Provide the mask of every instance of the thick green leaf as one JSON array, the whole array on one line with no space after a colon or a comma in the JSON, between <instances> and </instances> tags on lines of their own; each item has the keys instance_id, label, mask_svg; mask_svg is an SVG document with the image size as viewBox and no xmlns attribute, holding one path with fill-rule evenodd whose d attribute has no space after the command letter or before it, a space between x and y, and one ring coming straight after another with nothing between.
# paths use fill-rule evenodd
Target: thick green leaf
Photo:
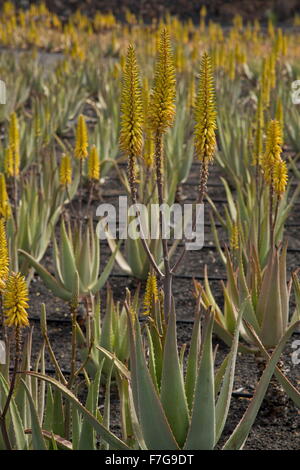
<instances>
[{"instance_id":1,"label":"thick green leaf","mask_svg":"<svg viewBox=\"0 0 300 470\"><path fill-rule=\"evenodd\" d=\"M131 360L133 388L134 404L142 431L144 440L148 449L153 450L174 450L178 449L176 442L166 417L161 403L150 375L146 362L142 342L140 327L137 319L135 322L135 334L134 336L132 322L129 321L131 337Z\"/></svg>"},{"instance_id":2,"label":"thick green leaf","mask_svg":"<svg viewBox=\"0 0 300 470\"><path fill-rule=\"evenodd\" d=\"M110 257L104 269L96 283L92 286L91 285L91 290L93 294L95 294L103 287L109 276L113 267L116 255L119 249L120 243L122 242L119 242L115 249L113 253Z\"/></svg>"},{"instance_id":3,"label":"thick green leaf","mask_svg":"<svg viewBox=\"0 0 300 470\"><path fill-rule=\"evenodd\" d=\"M33 449L36 450L47 450L47 447L45 443L40 425L38 416L37 411L30 392L24 380L21 380L22 384L24 388L29 402L31 415L32 437L32 441Z\"/></svg>"},{"instance_id":4,"label":"thick green leaf","mask_svg":"<svg viewBox=\"0 0 300 470\"><path fill-rule=\"evenodd\" d=\"M176 328L176 318L173 304L169 318L164 348L162 377L161 382L161 400L165 413L174 435L178 443L179 447L183 446L186 439L189 426L189 416L188 405L185 390L183 377L178 356Z\"/></svg>"},{"instance_id":5,"label":"thick green leaf","mask_svg":"<svg viewBox=\"0 0 300 470\"><path fill-rule=\"evenodd\" d=\"M185 387L188 405L190 410L192 410L194 395L197 374L198 368L198 364L200 352L200 337L201 333L200 318L200 311L198 311L195 316L190 347L187 364L185 383Z\"/></svg>"},{"instance_id":6,"label":"thick green leaf","mask_svg":"<svg viewBox=\"0 0 300 470\"><path fill-rule=\"evenodd\" d=\"M300 321L291 326L283 336L278 344L271 357L262 375L250 404L247 409L243 417L226 443L223 448L225 450L237 450L242 449L254 422L268 387L271 378L274 372L277 363L288 340L294 331L300 326Z\"/></svg>"},{"instance_id":7,"label":"thick green leaf","mask_svg":"<svg viewBox=\"0 0 300 470\"><path fill-rule=\"evenodd\" d=\"M63 394L68 401L77 409L93 426L95 430L104 440L110 444L113 449L120 450L128 450L129 448L127 445L112 433L105 428L88 410L82 405L74 394L70 390L55 379L51 377L45 376L41 374L33 372L27 372L28 374L39 378L49 383Z\"/></svg>"},{"instance_id":8,"label":"thick green leaf","mask_svg":"<svg viewBox=\"0 0 300 470\"><path fill-rule=\"evenodd\" d=\"M187 450L212 450L214 446L215 442L216 427L215 420L215 402L214 379L214 364L212 348L212 333L214 318L209 311L205 320L204 336L199 367L195 389L194 402L190 427L184 448Z\"/></svg>"},{"instance_id":9,"label":"thick green leaf","mask_svg":"<svg viewBox=\"0 0 300 470\"><path fill-rule=\"evenodd\" d=\"M293 400L296 405L300 408L300 393L287 378L281 371L277 366L275 369L275 375L277 379L282 386L289 397ZM255 341L262 354L269 361L270 356L265 348L254 330L250 324L247 325L248 329L250 335L251 333L254 343Z\"/></svg>"},{"instance_id":10,"label":"thick green leaf","mask_svg":"<svg viewBox=\"0 0 300 470\"><path fill-rule=\"evenodd\" d=\"M11 421L12 426L15 440L17 449L20 450L26 450L27 446L27 443L23 425L17 405L16 405L14 397L12 397L9 408L9 414ZM0 391L5 400L8 395L9 388L7 383L1 373L0 376Z\"/></svg>"},{"instance_id":11,"label":"thick green leaf","mask_svg":"<svg viewBox=\"0 0 300 470\"><path fill-rule=\"evenodd\" d=\"M244 302L238 315L235 332L229 357L228 363L226 368L222 386L216 405L215 411L216 413L216 445L223 431L226 421L229 409L234 380L235 367L238 348L239 340L239 332L242 318L246 304L247 298Z\"/></svg>"},{"instance_id":12,"label":"thick green leaf","mask_svg":"<svg viewBox=\"0 0 300 470\"><path fill-rule=\"evenodd\" d=\"M54 277L39 263L29 254L26 251L19 249L18 252L25 256L38 273L41 278L44 282L47 288L48 288L58 297L64 300L70 300L72 295L70 292L60 285L58 283Z\"/></svg>"}]
</instances>

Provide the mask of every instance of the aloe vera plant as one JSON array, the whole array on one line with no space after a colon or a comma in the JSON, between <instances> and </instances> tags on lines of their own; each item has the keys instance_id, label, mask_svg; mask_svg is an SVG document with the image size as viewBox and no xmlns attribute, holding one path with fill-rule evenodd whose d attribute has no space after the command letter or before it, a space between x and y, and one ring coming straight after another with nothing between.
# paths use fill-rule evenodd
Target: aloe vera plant
<instances>
[{"instance_id":1,"label":"aloe vera plant","mask_svg":"<svg viewBox=\"0 0 300 470\"><path fill-rule=\"evenodd\" d=\"M98 447L96 435L101 437L101 448L105 450L109 446L116 449L128 449L128 446L112 433L109 429L110 400L109 399L112 367L114 362L109 360L108 373L102 378L102 371L104 360L100 361L95 375L91 380L87 379L87 396L85 406L77 398L77 387L72 391L69 383L64 376L56 359L48 337L45 306L42 306L41 321L41 327L44 340L35 362L31 366L32 328L27 335L22 360L20 376L15 388L6 417L9 441L13 450L96 450ZM2 410L7 398L10 385L5 366L0 365L0 412ZM47 348L56 371L57 379L45 376L45 352ZM100 380L106 385L105 402L104 412L101 414L99 406ZM6 447L0 430L0 449L4 451ZM77 374L85 368L86 362L85 360L74 373ZM40 376L51 382L40 381ZM67 419L71 412L72 420ZM73 437L71 442L69 436ZM66 398L65 403L62 397Z\"/></svg>"},{"instance_id":2,"label":"aloe vera plant","mask_svg":"<svg viewBox=\"0 0 300 470\"><path fill-rule=\"evenodd\" d=\"M48 288L57 296L65 300L71 300L74 287L74 275L78 271L79 279L79 296L84 297L90 294L98 292L104 285L112 269L118 246L108 261L103 272L99 276L100 262L100 252L99 241L90 221L84 230L80 223L73 228L70 223L65 224L62 220L60 230L60 241L59 245L54 237L53 259L55 270L55 277L48 271L32 256L27 252L21 249L19 253L23 255L30 265L34 267Z\"/></svg>"},{"instance_id":3,"label":"aloe vera plant","mask_svg":"<svg viewBox=\"0 0 300 470\"><path fill-rule=\"evenodd\" d=\"M208 312L205 316L204 329L201 335L200 314L196 314L185 374L183 366L183 353L178 354L176 335L176 323L174 311L170 316L161 353L157 355L157 345L151 340L152 336L147 334L148 340L145 345L139 321L133 314L131 307L127 305L131 347L130 360L130 370L117 360L115 364L121 374L129 381L128 399L131 410L132 424L140 449L161 450L179 450L214 449L222 434L227 418L232 390L236 356L238 348L240 322L247 306L246 301L239 313L231 349L218 371L214 374L214 358L211 340L214 322L214 315ZM223 449L242 449L264 396L280 355L289 337L300 326L297 321L283 334L271 358L267 353L268 363L259 383L254 397L241 421L224 445ZM300 395L292 386L291 391L299 402ZM115 357L110 353L100 348L109 359ZM277 368L275 373L282 374ZM252 333L257 340L256 333Z\"/></svg>"},{"instance_id":4,"label":"aloe vera plant","mask_svg":"<svg viewBox=\"0 0 300 470\"><path fill-rule=\"evenodd\" d=\"M230 239L234 225L236 225L243 252L243 256L247 257L248 250L249 245L255 245L261 267L264 267L267 259L270 247L270 227L268 206L269 200L269 195L266 187L261 191L260 208L257 204L257 197L255 191L255 186L253 181L242 188L238 187L235 195L225 179L221 178L226 194L227 203L224 207L224 216L221 212L208 196L208 200L212 210L210 218L215 243L222 261L226 264L226 260L222 246L221 240L217 230L215 221L217 220L228 233L228 239ZM283 241L286 221L291 213L300 191L300 184L293 190L290 182L286 191L278 202L278 207L276 221L274 227L274 240L277 245Z\"/></svg>"},{"instance_id":5,"label":"aloe vera plant","mask_svg":"<svg viewBox=\"0 0 300 470\"><path fill-rule=\"evenodd\" d=\"M197 280L196 288L202 292L202 301L206 308L211 307L215 313L216 331L225 342L231 344L237 319L237 314L242 304L246 301L244 318L253 328L262 343L267 350L273 350L289 326L293 325L299 318L300 313L298 309L290 315L289 304L291 289L291 282L287 283L286 266L286 246L270 251L265 268L261 268L254 248L252 247L246 266L241 256L236 269L231 255L227 249L226 254L227 283L223 284L224 302L224 309L219 307L211 291L206 270L203 291ZM250 348L247 352L251 352L251 345L257 351L257 344L253 344L252 336L248 334L247 328L241 327L241 336ZM298 282L294 274L294 282L297 290Z\"/></svg>"},{"instance_id":6,"label":"aloe vera plant","mask_svg":"<svg viewBox=\"0 0 300 470\"><path fill-rule=\"evenodd\" d=\"M9 219L7 228L9 237L12 264L16 270L19 264L20 271L27 276L29 282L34 271L29 272L29 266L28 261L22 256L17 256L17 250L21 249L29 253L38 263L42 259L50 242L54 230L63 207L67 201L64 189L60 186L58 173L54 157L52 154L47 160L42 162L42 168L43 170L41 178L37 180L34 170L24 182L20 201L14 218ZM75 178L70 188L69 193L70 197L74 197L78 184L78 179Z\"/></svg>"},{"instance_id":7,"label":"aloe vera plant","mask_svg":"<svg viewBox=\"0 0 300 470\"><path fill-rule=\"evenodd\" d=\"M99 296L91 299L91 310L86 320L85 329L77 325L77 343L83 362L86 362L86 368L92 377L94 377L105 356L100 352L98 348L104 348L115 356L117 360L125 364L128 363L129 355L129 341L127 316L125 306L121 306L119 302L115 302L113 296L113 292L110 286L108 286L105 307L101 308ZM138 308L139 298L139 287L135 293L132 301L134 308ZM111 361L106 361L103 365L103 372L107 373ZM130 298L129 291L126 296Z\"/></svg>"}]
</instances>

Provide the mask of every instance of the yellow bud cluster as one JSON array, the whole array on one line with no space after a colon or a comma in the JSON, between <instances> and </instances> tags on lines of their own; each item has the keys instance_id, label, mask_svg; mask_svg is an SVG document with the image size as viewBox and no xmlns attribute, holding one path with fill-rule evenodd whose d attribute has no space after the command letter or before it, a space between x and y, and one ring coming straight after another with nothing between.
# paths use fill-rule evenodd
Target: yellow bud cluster
<instances>
[{"instance_id":1,"label":"yellow bud cluster","mask_svg":"<svg viewBox=\"0 0 300 470\"><path fill-rule=\"evenodd\" d=\"M175 71L172 53L171 52L170 37L166 28L164 28L161 33L155 70L154 85L151 96L150 117L150 121L152 129L155 133L162 134L173 124L175 113L176 82L175 77Z\"/></svg>"},{"instance_id":2,"label":"yellow bud cluster","mask_svg":"<svg viewBox=\"0 0 300 470\"><path fill-rule=\"evenodd\" d=\"M5 151L4 160L4 168L5 174L9 176L13 176L14 174L14 161L13 152L11 146L8 146Z\"/></svg>"},{"instance_id":3,"label":"yellow bud cluster","mask_svg":"<svg viewBox=\"0 0 300 470\"><path fill-rule=\"evenodd\" d=\"M3 298L4 313L6 317L5 323L9 326L24 327L29 325L27 309L29 307L28 302L29 298L27 285L24 277L19 273L14 273L12 272L9 276L7 280Z\"/></svg>"},{"instance_id":4,"label":"yellow bud cluster","mask_svg":"<svg viewBox=\"0 0 300 470\"><path fill-rule=\"evenodd\" d=\"M230 244L232 250L238 250L239 246L239 228L237 222L235 222L232 227L231 231Z\"/></svg>"},{"instance_id":5,"label":"yellow bud cluster","mask_svg":"<svg viewBox=\"0 0 300 470\"><path fill-rule=\"evenodd\" d=\"M199 160L206 160L207 162L211 162L213 158L216 146L216 139L215 135L216 125L216 116L215 101L212 66L210 58L207 53L204 53L201 63L200 78L198 92L195 104L195 126L194 130L195 146L195 151Z\"/></svg>"},{"instance_id":6,"label":"yellow bud cluster","mask_svg":"<svg viewBox=\"0 0 300 470\"><path fill-rule=\"evenodd\" d=\"M86 123L83 115L81 114L78 119L78 122L76 132L75 156L75 157L81 160L87 158L88 154L88 133Z\"/></svg>"},{"instance_id":7,"label":"yellow bud cluster","mask_svg":"<svg viewBox=\"0 0 300 470\"><path fill-rule=\"evenodd\" d=\"M6 185L5 177L3 173L0 173L0 216L4 218L4 219L8 219L11 215L11 209L7 192Z\"/></svg>"},{"instance_id":8,"label":"yellow bud cluster","mask_svg":"<svg viewBox=\"0 0 300 470\"><path fill-rule=\"evenodd\" d=\"M0 293L4 290L9 273L9 259L7 243L6 232L5 227L5 223L3 218L1 218L0 221Z\"/></svg>"},{"instance_id":9,"label":"yellow bud cluster","mask_svg":"<svg viewBox=\"0 0 300 470\"><path fill-rule=\"evenodd\" d=\"M136 157L141 155L143 142L142 133L142 127L143 119L141 93L139 78L139 72L134 47L130 45L127 52L126 62L123 71L121 101L121 122L120 147L126 155Z\"/></svg>"},{"instance_id":10,"label":"yellow bud cluster","mask_svg":"<svg viewBox=\"0 0 300 470\"><path fill-rule=\"evenodd\" d=\"M157 282L156 276L150 272L149 272L147 280L145 296L144 297L144 315L150 315L153 305L159 300Z\"/></svg>"},{"instance_id":11,"label":"yellow bud cluster","mask_svg":"<svg viewBox=\"0 0 300 470\"><path fill-rule=\"evenodd\" d=\"M99 155L97 149L95 145L93 145L90 152L88 160L88 178L91 180L99 180L100 176L100 162Z\"/></svg>"},{"instance_id":12,"label":"yellow bud cluster","mask_svg":"<svg viewBox=\"0 0 300 470\"><path fill-rule=\"evenodd\" d=\"M282 129L280 123L276 120L272 120L269 124L267 133L266 148L262 161L262 167L265 180L273 189L279 198L284 193L287 185L288 177L287 167L285 161L283 161L281 157L282 149Z\"/></svg>"},{"instance_id":13,"label":"yellow bud cluster","mask_svg":"<svg viewBox=\"0 0 300 470\"><path fill-rule=\"evenodd\" d=\"M19 128L18 121L16 113L12 113L9 124L9 147L11 148L12 156L12 176L17 177L19 174L20 168L20 143Z\"/></svg>"},{"instance_id":14,"label":"yellow bud cluster","mask_svg":"<svg viewBox=\"0 0 300 470\"><path fill-rule=\"evenodd\" d=\"M69 155L63 155L61 160L59 174L60 180L60 184L65 186L72 183L72 173L71 160Z\"/></svg>"},{"instance_id":15,"label":"yellow bud cluster","mask_svg":"<svg viewBox=\"0 0 300 470\"><path fill-rule=\"evenodd\" d=\"M263 140L264 118L264 114L261 91L258 97L257 109L256 112L255 135L254 149L253 158L253 165L258 165L261 161L262 156L263 152Z\"/></svg>"},{"instance_id":16,"label":"yellow bud cluster","mask_svg":"<svg viewBox=\"0 0 300 470\"><path fill-rule=\"evenodd\" d=\"M267 183L272 185L273 171L275 163L281 159L282 147L282 132L280 124L277 120L271 120L268 126L266 140L266 147L265 152L262 159L262 166L264 177Z\"/></svg>"},{"instance_id":17,"label":"yellow bud cluster","mask_svg":"<svg viewBox=\"0 0 300 470\"><path fill-rule=\"evenodd\" d=\"M277 161L276 161L274 165L273 174L273 185L275 193L280 197L285 191L286 189L288 178L288 174L287 169L286 162L281 159Z\"/></svg>"}]
</instances>

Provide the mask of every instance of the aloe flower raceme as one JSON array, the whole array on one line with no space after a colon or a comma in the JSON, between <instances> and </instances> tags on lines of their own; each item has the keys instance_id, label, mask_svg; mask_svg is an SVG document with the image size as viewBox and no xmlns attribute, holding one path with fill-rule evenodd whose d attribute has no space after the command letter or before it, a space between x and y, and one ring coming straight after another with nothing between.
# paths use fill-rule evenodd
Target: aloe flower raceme
<instances>
[{"instance_id":1,"label":"aloe flower raceme","mask_svg":"<svg viewBox=\"0 0 300 470\"><path fill-rule=\"evenodd\" d=\"M90 152L88 159L88 179L98 181L100 177L100 162L99 155L97 149L95 145L93 145Z\"/></svg>"},{"instance_id":2,"label":"aloe flower raceme","mask_svg":"<svg viewBox=\"0 0 300 470\"><path fill-rule=\"evenodd\" d=\"M13 398L13 393L15 388L19 362L21 358L21 328L29 326L28 314L27 310L29 306L28 303L29 298L27 285L24 277L19 273L11 272L7 279L3 296L3 307L6 326L14 328L15 344L15 355L14 366L9 387L3 387L3 381L0 371L0 386L2 399L2 403L0 415L0 427L2 434L3 441L7 450L12 450L11 438L6 420L6 416L9 412L11 402Z\"/></svg>"},{"instance_id":3,"label":"aloe flower raceme","mask_svg":"<svg viewBox=\"0 0 300 470\"><path fill-rule=\"evenodd\" d=\"M11 176L18 177L20 170L20 143L19 128L16 113L12 113L9 125L9 147L10 145L12 159L10 167L11 171L12 171Z\"/></svg>"},{"instance_id":4,"label":"aloe flower raceme","mask_svg":"<svg viewBox=\"0 0 300 470\"><path fill-rule=\"evenodd\" d=\"M69 155L63 155L61 161L59 175L60 184L64 186L71 184L72 180L72 172L71 159Z\"/></svg>"},{"instance_id":5,"label":"aloe flower raceme","mask_svg":"<svg viewBox=\"0 0 300 470\"><path fill-rule=\"evenodd\" d=\"M160 135L164 133L173 123L175 115L175 106L176 88L175 71L168 30L164 28L161 33L155 71L154 81L154 85L151 96L150 103L150 114L149 119L153 132Z\"/></svg>"},{"instance_id":6,"label":"aloe flower raceme","mask_svg":"<svg viewBox=\"0 0 300 470\"><path fill-rule=\"evenodd\" d=\"M75 157L80 160L87 158L88 154L88 133L86 123L83 115L81 114L78 119L78 121L76 131Z\"/></svg>"},{"instance_id":7,"label":"aloe flower raceme","mask_svg":"<svg viewBox=\"0 0 300 470\"><path fill-rule=\"evenodd\" d=\"M6 324L9 326L22 327L29 326L28 315L27 310L29 305L28 304L29 297L28 296L28 290L25 279L20 273L11 273L8 278L6 284L3 300L4 313L6 318Z\"/></svg>"},{"instance_id":8,"label":"aloe flower raceme","mask_svg":"<svg viewBox=\"0 0 300 470\"><path fill-rule=\"evenodd\" d=\"M200 160L201 164L199 195L199 201L202 203L206 192L206 187L208 176L208 165L212 162L216 147L216 139L215 135L216 125L216 116L213 74L211 60L207 53L205 52L202 57L198 92L194 109L195 118L194 139L194 144L196 156Z\"/></svg>"},{"instance_id":9,"label":"aloe flower raceme","mask_svg":"<svg viewBox=\"0 0 300 470\"><path fill-rule=\"evenodd\" d=\"M141 155L143 142L142 135L142 127L143 119L141 91L138 66L134 47L131 44L128 48L125 66L123 71L121 101L121 122L120 145L121 150L128 156L132 155L137 158Z\"/></svg>"},{"instance_id":10,"label":"aloe flower raceme","mask_svg":"<svg viewBox=\"0 0 300 470\"><path fill-rule=\"evenodd\" d=\"M5 174L9 176L13 176L14 175L13 160L13 153L12 148L13 147L9 146L8 147L5 151L4 166Z\"/></svg>"},{"instance_id":11,"label":"aloe flower raceme","mask_svg":"<svg viewBox=\"0 0 300 470\"><path fill-rule=\"evenodd\" d=\"M159 294L158 293L157 280L155 274L149 272L146 285L146 290L144 300L144 315L149 315L152 308L153 304L158 301Z\"/></svg>"},{"instance_id":12,"label":"aloe flower raceme","mask_svg":"<svg viewBox=\"0 0 300 470\"><path fill-rule=\"evenodd\" d=\"M195 143L195 150L197 157L200 161L205 161L209 163L212 161L216 147L216 139L215 135L216 125L216 116L213 74L211 60L208 54L204 53L201 63L200 75L198 93L195 103L195 122L196 122L194 131Z\"/></svg>"},{"instance_id":13,"label":"aloe flower raceme","mask_svg":"<svg viewBox=\"0 0 300 470\"><path fill-rule=\"evenodd\" d=\"M6 283L9 273L9 259L7 243L6 234L5 223L3 218L1 218L0 221L0 294L5 288Z\"/></svg>"},{"instance_id":14,"label":"aloe flower raceme","mask_svg":"<svg viewBox=\"0 0 300 470\"><path fill-rule=\"evenodd\" d=\"M277 120L271 120L268 126L266 144L266 149L261 162L264 176L266 181L270 186L273 182L273 172L275 163L280 160L282 151L282 130L280 124Z\"/></svg>"},{"instance_id":15,"label":"aloe flower raceme","mask_svg":"<svg viewBox=\"0 0 300 470\"><path fill-rule=\"evenodd\" d=\"M143 120L142 103L139 73L134 47L131 44L128 48L125 66L123 71L121 101L121 121L120 144L120 148L128 158L128 177L132 199L135 204L136 201L136 158L141 156L143 143L143 133L142 126Z\"/></svg>"},{"instance_id":16,"label":"aloe flower raceme","mask_svg":"<svg viewBox=\"0 0 300 470\"><path fill-rule=\"evenodd\" d=\"M79 296L83 297L88 295L97 293L104 285L112 269L117 248L110 258L103 272L99 275L100 262L99 241L90 221L84 232L80 225L72 228L70 223L66 226L64 222L61 223L60 238L60 246L54 237L54 254L53 252L55 271L55 276L53 276L31 255L23 250L18 250L25 258L36 270L48 288L57 296L65 300L71 300L74 289L74 277L77 270L79 277Z\"/></svg>"},{"instance_id":17,"label":"aloe flower raceme","mask_svg":"<svg viewBox=\"0 0 300 470\"><path fill-rule=\"evenodd\" d=\"M258 98L256 114L255 129L255 140L254 144L253 163L255 165L258 167L261 161L261 160L263 153L263 141L264 119L264 112L261 93L260 91Z\"/></svg>"},{"instance_id":18,"label":"aloe flower raceme","mask_svg":"<svg viewBox=\"0 0 300 470\"><path fill-rule=\"evenodd\" d=\"M7 191L5 177L3 173L0 173L0 215L6 219L10 218L11 214L11 209L9 201L9 199Z\"/></svg>"},{"instance_id":19,"label":"aloe flower raceme","mask_svg":"<svg viewBox=\"0 0 300 470\"><path fill-rule=\"evenodd\" d=\"M288 178L288 172L286 162L281 159L277 161L276 161L274 165L273 174L273 179L274 191L277 196L280 197L282 196L286 189Z\"/></svg>"}]
</instances>

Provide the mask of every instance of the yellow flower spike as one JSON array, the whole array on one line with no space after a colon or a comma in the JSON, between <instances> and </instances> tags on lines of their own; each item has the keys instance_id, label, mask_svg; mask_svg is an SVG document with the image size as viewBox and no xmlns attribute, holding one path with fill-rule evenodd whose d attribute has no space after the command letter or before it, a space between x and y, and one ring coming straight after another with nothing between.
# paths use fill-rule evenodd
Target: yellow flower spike
<instances>
[{"instance_id":1,"label":"yellow flower spike","mask_svg":"<svg viewBox=\"0 0 300 470\"><path fill-rule=\"evenodd\" d=\"M154 163L154 157L155 151L154 140L151 134L146 134L145 139L143 155L143 159L145 163L148 168L152 168Z\"/></svg>"},{"instance_id":2,"label":"yellow flower spike","mask_svg":"<svg viewBox=\"0 0 300 470\"><path fill-rule=\"evenodd\" d=\"M7 176L12 176L14 175L13 163L14 165L13 156L13 152L11 146L7 146L9 147L5 150L4 163L4 170Z\"/></svg>"},{"instance_id":3,"label":"yellow flower spike","mask_svg":"<svg viewBox=\"0 0 300 470\"><path fill-rule=\"evenodd\" d=\"M154 143L153 134L150 126L148 117L150 108L150 97L149 84L147 79L145 78L143 81L142 93L143 113L144 119L143 117L144 127L144 138L143 159L147 167L150 168L154 165Z\"/></svg>"},{"instance_id":4,"label":"yellow flower spike","mask_svg":"<svg viewBox=\"0 0 300 470\"><path fill-rule=\"evenodd\" d=\"M129 45L127 53L126 62L123 71L121 101L121 121L120 146L121 150L128 156L132 156L136 157L141 156L143 143L142 132L143 115L140 83L139 78L139 71L136 59L135 48L131 45Z\"/></svg>"},{"instance_id":5,"label":"yellow flower spike","mask_svg":"<svg viewBox=\"0 0 300 470\"><path fill-rule=\"evenodd\" d=\"M262 100L262 96L261 91L258 98L258 100L256 113L255 134L254 150L253 157L253 165L258 165L261 161L262 156L263 152L263 140L264 118L264 113Z\"/></svg>"},{"instance_id":6,"label":"yellow flower spike","mask_svg":"<svg viewBox=\"0 0 300 470\"><path fill-rule=\"evenodd\" d=\"M236 69L235 56L234 51L231 51L229 58L228 67L228 74L231 81L234 81L236 74Z\"/></svg>"},{"instance_id":7,"label":"yellow flower spike","mask_svg":"<svg viewBox=\"0 0 300 470\"><path fill-rule=\"evenodd\" d=\"M76 130L76 136L75 153L75 157L80 160L87 158L88 154L88 133L86 123L83 115L81 114L78 119L78 122Z\"/></svg>"},{"instance_id":8,"label":"yellow flower spike","mask_svg":"<svg viewBox=\"0 0 300 470\"><path fill-rule=\"evenodd\" d=\"M10 328L11 326L22 327L29 326L28 315L27 310L29 306L28 303L29 298L27 285L24 277L20 273L16 273L12 272L9 276L7 280L6 287L3 297L3 301L4 313L6 318L5 322Z\"/></svg>"},{"instance_id":9,"label":"yellow flower spike","mask_svg":"<svg viewBox=\"0 0 300 470\"><path fill-rule=\"evenodd\" d=\"M288 173L287 169L286 162L281 159L277 161L276 161L274 165L273 174L273 185L275 193L280 197L282 196L286 189L288 178Z\"/></svg>"},{"instance_id":10,"label":"yellow flower spike","mask_svg":"<svg viewBox=\"0 0 300 470\"><path fill-rule=\"evenodd\" d=\"M272 39L270 40L274 40L275 36L275 32L273 20L270 17L268 20L268 31L269 37Z\"/></svg>"},{"instance_id":11,"label":"yellow flower spike","mask_svg":"<svg viewBox=\"0 0 300 470\"><path fill-rule=\"evenodd\" d=\"M284 128L284 118L282 101L279 97L276 104L276 110L275 117L276 119L280 124L282 130L282 134L283 134Z\"/></svg>"},{"instance_id":12,"label":"yellow flower spike","mask_svg":"<svg viewBox=\"0 0 300 470\"><path fill-rule=\"evenodd\" d=\"M268 126L267 132L266 143L266 147L265 152L262 159L262 167L265 179L268 184L272 184L273 175L273 171L275 163L281 159L282 147L282 130L280 124L277 120L271 120Z\"/></svg>"},{"instance_id":13,"label":"yellow flower spike","mask_svg":"<svg viewBox=\"0 0 300 470\"><path fill-rule=\"evenodd\" d=\"M144 299L144 315L150 315L152 307L157 301L158 303L159 297L157 283L157 279L155 275L153 273L149 272L147 280L146 289Z\"/></svg>"},{"instance_id":14,"label":"yellow flower spike","mask_svg":"<svg viewBox=\"0 0 300 470\"><path fill-rule=\"evenodd\" d=\"M69 155L63 155L61 161L59 173L60 180L60 184L65 186L66 185L71 184L72 180L72 171L71 160Z\"/></svg>"},{"instance_id":15,"label":"yellow flower spike","mask_svg":"<svg viewBox=\"0 0 300 470\"><path fill-rule=\"evenodd\" d=\"M13 156L13 176L16 177L19 175L20 159L20 145L19 128L16 113L12 113L10 118L9 127L9 145L11 149Z\"/></svg>"},{"instance_id":16,"label":"yellow flower spike","mask_svg":"<svg viewBox=\"0 0 300 470\"><path fill-rule=\"evenodd\" d=\"M99 155L97 149L95 145L93 145L88 159L88 178L91 180L99 180L100 176L100 162Z\"/></svg>"},{"instance_id":17,"label":"yellow flower spike","mask_svg":"<svg viewBox=\"0 0 300 470\"><path fill-rule=\"evenodd\" d=\"M274 89L276 85L276 53L272 52L274 53L270 54L268 61L269 65L268 64L268 69L270 84L271 89Z\"/></svg>"},{"instance_id":18,"label":"yellow flower spike","mask_svg":"<svg viewBox=\"0 0 300 470\"><path fill-rule=\"evenodd\" d=\"M195 102L195 94L196 96L195 87L195 81L193 76L192 75L189 81L188 91L187 100L188 108L193 109Z\"/></svg>"},{"instance_id":19,"label":"yellow flower spike","mask_svg":"<svg viewBox=\"0 0 300 470\"><path fill-rule=\"evenodd\" d=\"M161 33L155 69L154 84L151 96L150 116L149 117L152 130L156 133L162 134L173 124L175 113L176 84L174 63L172 54L169 34L166 28L164 28Z\"/></svg>"},{"instance_id":20,"label":"yellow flower spike","mask_svg":"<svg viewBox=\"0 0 300 470\"><path fill-rule=\"evenodd\" d=\"M211 162L213 158L216 146L216 139L215 135L216 125L216 111L214 90L212 66L210 58L207 53L204 53L201 63L200 76L198 92L195 103L195 126L194 130L195 146L195 151L198 158L201 161Z\"/></svg>"},{"instance_id":21,"label":"yellow flower spike","mask_svg":"<svg viewBox=\"0 0 300 470\"><path fill-rule=\"evenodd\" d=\"M144 78L143 81L141 93L143 110L143 120L144 124L147 124L147 118L149 114L150 106L150 95L149 82L147 78Z\"/></svg>"},{"instance_id":22,"label":"yellow flower spike","mask_svg":"<svg viewBox=\"0 0 300 470\"><path fill-rule=\"evenodd\" d=\"M271 74L269 68L269 63L270 62L265 59L263 59L262 69L261 82L262 98L264 107L268 107L270 103L270 95L271 87L270 76Z\"/></svg>"},{"instance_id":23,"label":"yellow flower spike","mask_svg":"<svg viewBox=\"0 0 300 470\"><path fill-rule=\"evenodd\" d=\"M232 227L230 241L230 245L231 249L236 251L237 250L239 249L239 228L237 222L235 222Z\"/></svg>"},{"instance_id":24,"label":"yellow flower spike","mask_svg":"<svg viewBox=\"0 0 300 470\"><path fill-rule=\"evenodd\" d=\"M11 215L11 210L9 202L8 193L7 193L5 177L3 173L0 173L0 216L4 217L7 220Z\"/></svg>"},{"instance_id":25,"label":"yellow flower spike","mask_svg":"<svg viewBox=\"0 0 300 470\"><path fill-rule=\"evenodd\" d=\"M0 293L4 290L9 273L9 259L7 243L6 232L5 227L5 223L3 218L1 218L0 221Z\"/></svg>"}]
</instances>

